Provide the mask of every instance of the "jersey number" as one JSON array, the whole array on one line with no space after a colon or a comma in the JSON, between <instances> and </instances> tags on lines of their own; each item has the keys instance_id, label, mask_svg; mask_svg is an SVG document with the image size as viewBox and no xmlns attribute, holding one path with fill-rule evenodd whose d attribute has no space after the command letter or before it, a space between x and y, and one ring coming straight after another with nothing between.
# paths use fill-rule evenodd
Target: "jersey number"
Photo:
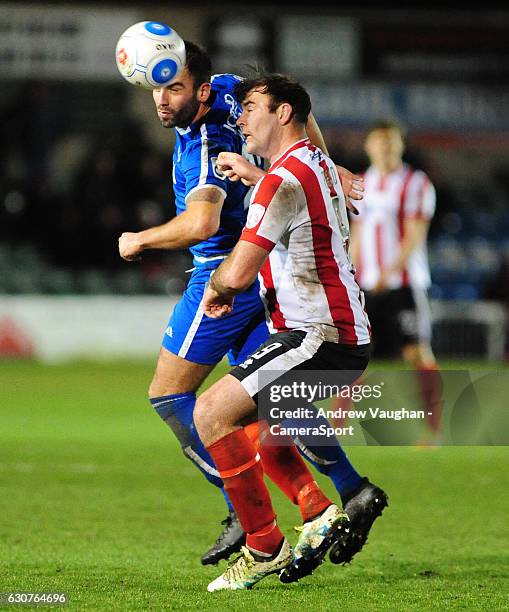
<instances>
[{"instance_id":1,"label":"jersey number","mask_svg":"<svg viewBox=\"0 0 509 612\"><path fill-rule=\"evenodd\" d=\"M250 358L249 358L239 366L246 369L252 364L254 360L258 360L265 356L265 355L282 346L282 344L278 342L275 342L252 354Z\"/></svg>"}]
</instances>

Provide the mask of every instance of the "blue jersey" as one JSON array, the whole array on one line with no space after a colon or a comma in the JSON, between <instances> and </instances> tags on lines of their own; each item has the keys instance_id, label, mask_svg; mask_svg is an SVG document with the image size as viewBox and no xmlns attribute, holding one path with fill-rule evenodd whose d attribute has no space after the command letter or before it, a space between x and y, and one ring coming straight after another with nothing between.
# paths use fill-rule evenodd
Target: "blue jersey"
<instances>
[{"instance_id":1,"label":"blue jersey","mask_svg":"<svg viewBox=\"0 0 509 612\"><path fill-rule=\"evenodd\" d=\"M177 215L182 213L186 208L186 198L196 190L209 186L215 186L221 190L225 198L222 209L219 229L215 235L190 248L191 253L198 261L230 252L237 242L246 220L249 188L239 181L233 182L229 180L217 170L216 163L219 153L224 151L242 154L251 161L260 165L259 160L245 153L245 143L236 122L242 110L233 94L233 87L241 78L230 74L213 75L211 82L211 107L205 116L185 129L176 128L176 141L173 158L173 183Z\"/></svg>"},{"instance_id":2,"label":"blue jersey","mask_svg":"<svg viewBox=\"0 0 509 612\"><path fill-rule=\"evenodd\" d=\"M233 312L219 319L211 319L204 315L202 305L203 294L213 271L221 262L222 257L233 249L239 238L246 221L250 189L239 181L231 182L216 169L216 161L219 153L224 151L242 154L250 161L262 168L261 159L246 154L243 138L236 122L241 113L241 108L233 94L233 87L241 78L228 74L213 76L209 111L199 120L185 129L176 128L176 141L173 159L174 165L173 180L177 214L181 214L186 208L186 199L193 191L209 186L214 186L221 190L225 197L221 212L219 229L215 235L190 248L196 267L181 299L174 309L163 339L163 347L172 353L194 363L215 365L226 353L232 366L243 362L268 336L264 307L259 295L259 286L257 280L248 290L237 296Z\"/></svg>"}]
</instances>

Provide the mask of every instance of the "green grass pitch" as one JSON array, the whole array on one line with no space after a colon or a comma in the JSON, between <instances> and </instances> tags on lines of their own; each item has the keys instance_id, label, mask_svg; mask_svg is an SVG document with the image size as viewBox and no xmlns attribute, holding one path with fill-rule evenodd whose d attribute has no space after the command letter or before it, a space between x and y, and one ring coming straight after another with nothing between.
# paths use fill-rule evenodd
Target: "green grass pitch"
<instances>
[{"instance_id":1,"label":"green grass pitch","mask_svg":"<svg viewBox=\"0 0 509 612\"><path fill-rule=\"evenodd\" d=\"M509 452L507 447L452 447L418 451L410 447L351 447L349 454L359 470L387 490L391 505L375 525L366 548L348 568L325 563L314 575L295 585L283 585L272 576L248 592L207 594L206 586L218 573L218 568L200 566L199 557L218 534L225 511L223 499L182 455L174 438L149 407L145 392L154 364L145 361L138 363L74 363L50 366L27 363L0 363L0 592L23 591L68 592L71 610L295 610L498 610L509 609L508 550L509 500L507 475ZM293 525L298 523L298 512L272 487L274 503L283 528L294 543ZM331 484L319 476L328 494L333 495Z\"/></svg>"}]
</instances>

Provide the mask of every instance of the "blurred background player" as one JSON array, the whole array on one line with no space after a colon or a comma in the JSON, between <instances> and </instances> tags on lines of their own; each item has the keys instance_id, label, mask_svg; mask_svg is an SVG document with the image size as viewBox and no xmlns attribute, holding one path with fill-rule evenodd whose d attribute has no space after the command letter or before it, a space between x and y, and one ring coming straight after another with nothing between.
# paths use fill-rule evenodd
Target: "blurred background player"
<instances>
[{"instance_id":1,"label":"blurred background player","mask_svg":"<svg viewBox=\"0 0 509 612\"><path fill-rule=\"evenodd\" d=\"M229 509L224 529L217 541L202 557L202 564L215 563L241 548L245 536L212 460L197 435L193 420L196 392L213 368L227 354L231 365L242 363L269 335L257 280L237 298L235 312L220 321L204 318L202 304L203 292L213 273L236 244L246 220L245 198L250 188L240 181L229 180L216 166L219 153L245 154L244 141L236 122L241 112L232 91L241 78L228 74L211 76L211 63L207 54L194 44L186 42L187 66L167 87L155 90L153 96L162 127L176 129L176 141L173 158L173 184L178 215L166 223L137 233L124 232L119 239L119 252L126 261L137 260L146 249L191 249L194 267L186 291L174 309L164 336L155 373L149 389L150 401L159 415L175 433L186 456L193 461L209 481L221 489ZM385 493L358 475L335 438L327 446L312 444L307 447L305 438L301 437L298 448L318 470L331 478L344 503L357 499L367 520L362 535L364 541L372 523L381 511L377 499L385 505ZM308 132L314 143L324 147L320 133L311 115ZM247 156L255 182L264 175L253 156ZM363 546L356 540L353 555ZM351 177L348 185L353 188Z\"/></svg>"},{"instance_id":2,"label":"blurred background player","mask_svg":"<svg viewBox=\"0 0 509 612\"><path fill-rule=\"evenodd\" d=\"M365 196L359 215L352 219L351 232L351 252L356 271L356 279L365 293L367 311L372 328L375 357L400 357L415 369L430 432L422 441L437 442L440 423L441 381L436 361L431 348L431 314L427 293L431 283L426 244L429 225L435 211L435 189L426 174L404 162L402 158L405 148L404 129L393 121L379 121L373 125L366 136L365 148L370 164L365 174Z\"/></svg>"}]
</instances>

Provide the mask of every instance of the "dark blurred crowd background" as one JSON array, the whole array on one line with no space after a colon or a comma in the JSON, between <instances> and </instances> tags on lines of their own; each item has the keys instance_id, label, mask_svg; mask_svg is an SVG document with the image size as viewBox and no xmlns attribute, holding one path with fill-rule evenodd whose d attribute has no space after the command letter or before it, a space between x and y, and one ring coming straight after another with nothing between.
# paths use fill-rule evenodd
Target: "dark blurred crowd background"
<instances>
[{"instance_id":1,"label":"dark blurred crowd background","mask_svg":"<svg viewBox=\"0 0 509 612\"><path fill-rule=\"evenodd\" d=\"M140 123L126 113L123 87L89 87L74 85L71 90L32 81L20 85L18 94L1 112L0 218L0 293L162 293L180 290L185 279L183 270L189 262L187 255L154 253L137 266L129 266L118 256L117 241L122 231L135 231L165 222L175 214L171 178L171 149L164 154L148 142ZM82 104L98 95L111 104L109 112L98 111L94 104Z\"/></svg>"}]
</instances>

